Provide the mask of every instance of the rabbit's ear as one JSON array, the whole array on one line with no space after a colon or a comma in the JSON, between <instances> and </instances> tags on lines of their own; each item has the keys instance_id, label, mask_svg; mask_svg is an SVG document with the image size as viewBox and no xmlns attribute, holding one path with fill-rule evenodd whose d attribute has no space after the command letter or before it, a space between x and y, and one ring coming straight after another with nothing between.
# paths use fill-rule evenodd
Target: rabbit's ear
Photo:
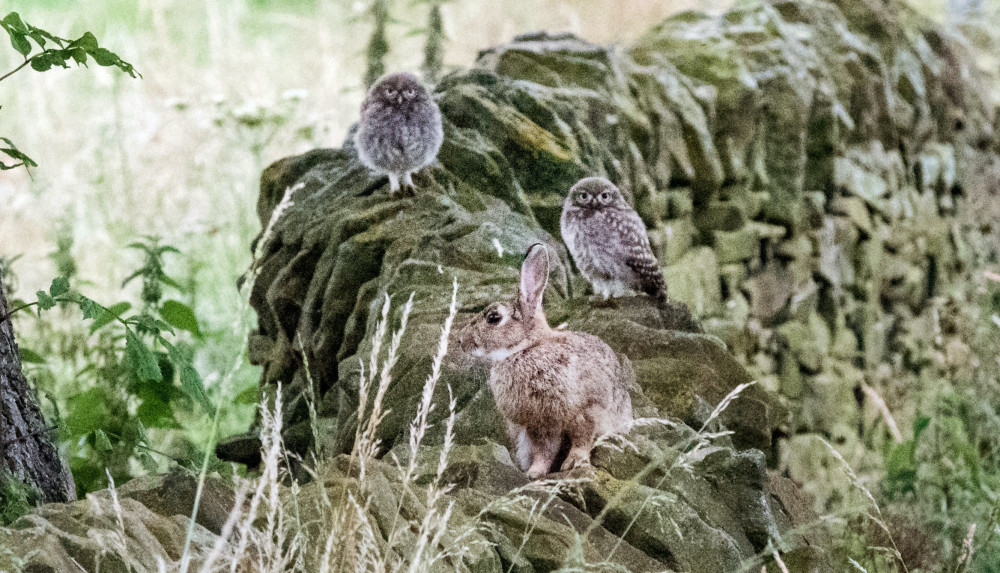
<instances>
[{"instance_id":1,"label":"rabbit's ear","mask_svg":"<svg viewBox=\"0 0 1000 573\"><path fill-rule=\"evenodd\" d=\"M547 285L549 272L549 265L547 248L542 243L537 243L529 247L521 269L520 282L520 304L522 312L527 316L532 316L541 309L542 295Z\"/></svg>"}]
</instances>

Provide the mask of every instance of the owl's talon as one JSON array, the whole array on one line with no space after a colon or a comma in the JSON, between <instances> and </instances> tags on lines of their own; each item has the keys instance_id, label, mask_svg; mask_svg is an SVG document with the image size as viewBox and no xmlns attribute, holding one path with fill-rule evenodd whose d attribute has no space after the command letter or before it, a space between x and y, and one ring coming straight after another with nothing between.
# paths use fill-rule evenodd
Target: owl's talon
<instances>
[{"instance_id":1,"label":"owl's talon","mask_svg":"<svg viewBox=\"0 0 1000 573\"><path fill-rule=\"evenodd\" d=\"M615 309L619 307L617 299L613 297L606 298L600 297L595 296L596 302L592 302L591 305L596 308L609 309Z\"/></svg>"},{"instance_id":2,"label":"owl's talon","mask_svg":"<svg viewBox=\"0 0 1000 573\"><path fill-rule=\"evenodd\" d=\"M391 193L392 198L396 199L400 199L411 198L415 197L415 188L410 185L402 185L399 189Z\"/></svg>"}]
</instances>

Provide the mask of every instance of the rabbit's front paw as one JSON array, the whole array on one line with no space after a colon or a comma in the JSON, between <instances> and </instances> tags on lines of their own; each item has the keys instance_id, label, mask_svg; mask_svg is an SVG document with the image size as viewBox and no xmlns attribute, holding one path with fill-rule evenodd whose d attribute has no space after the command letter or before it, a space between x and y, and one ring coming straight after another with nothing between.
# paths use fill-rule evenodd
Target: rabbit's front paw
<instances>
[{"instance_id":1,"label":"rabbit's front paw","mask_svg":"<svg viewBox=\"0 0 1000 573\"><path fill-rule=\"evenodd\" d=\"M526 472L527 477L532 480L538 479L542 477L547 474L546 470L531 468Z\"/></svg>"},{"instance_id":2,"label":"rabbit's front paw","mask_svg":"<svg viewBox=\"0 0 1000 573\"><path fill-rule=\"evenodd\" d=\"M526 473L529 478L533 480L541 477L549 473L552 465L552 460L550 458L543 456L536 456Z\"/></svg>"}]
</instances>

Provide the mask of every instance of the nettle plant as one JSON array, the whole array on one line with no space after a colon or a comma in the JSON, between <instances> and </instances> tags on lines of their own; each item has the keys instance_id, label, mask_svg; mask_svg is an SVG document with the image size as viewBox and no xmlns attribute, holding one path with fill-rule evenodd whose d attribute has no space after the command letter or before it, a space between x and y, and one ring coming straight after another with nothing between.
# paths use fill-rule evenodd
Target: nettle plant
<instances>
[{"instance_id":1,"label":"nettle plant","mask_svg":"<svg viewBox=\"0 0 1000 573\"><path fill-rule=\"evenodd\" d=\"M0 82L28 66L41 73L56 67L68 68L70 63L86 66L91 60L101 66L113 66L132 77L141 77L131 64L123 60L116 54L100 46L95 36L90 32L86 32L74 41L62 38L24 22L17 12L9 12L0 22L0 26L7 34L13 47L23 58L23 62L13 69L0 77ZM28 168L37 166L36 162L19 150L9 138L0 136L0 152L15 163L6 163L0 159L0 170L6 170L22 167Z\"/></svg>"},{"instance_id":2,"label":"nettle plant","mask_svg":"<svg viewBox=\"0 0 1000 573\"><path fill-rule=\"evenodd\" d=\"M212 411L201 377L193 365L194 350L189 341L203 338L194 310L178 300L164 298L164 289L183 290L164 270L164 256L179 253L174 247L161 244L156 237L146 237L128 246L143 253L143 263L122 285L141 280L140 304L122 301L106 306L78 292L66 277L54 278L48 291L38 291L33 302L12 299L13 314L34 307L40 320L44 313L77 308L91 325L84 335L54 331L52 321L38 320L49 348L39 351L22 348L22 358L36 378L49 381L43 386L59 386L58 377L71 379L70 388L60 388L62 408L50 398L64 447L68 450L71 470L81 493L107 486L106 468L117 483L133 477L137 466L146 471L157 471L164 457L186 464L191 452L185 451L176 457L158 451L149 435L149 429L182 430L176 414ZM194 448L189 444L179 444L181 448Z\"/></svg>"}]
</instances>

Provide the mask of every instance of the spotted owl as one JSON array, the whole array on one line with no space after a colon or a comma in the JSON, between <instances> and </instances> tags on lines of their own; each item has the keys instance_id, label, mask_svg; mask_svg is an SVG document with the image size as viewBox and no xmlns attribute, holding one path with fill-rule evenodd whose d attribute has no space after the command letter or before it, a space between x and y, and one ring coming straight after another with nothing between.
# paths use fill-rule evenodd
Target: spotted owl
<instances>
[{"instance_id":1,"label":"spotted owl","mask_svg":"<svg viewBox=\"0 0 1000 573\"><path fill-rule=\"evenodd\" d=\"M441 112L429 93L413 74L405 72L388 74L374 83L362 104L360 121L354 139L360 161L376 174L388 176L392 194L400 191L400 180L409 189L413 187L411 175L434 162L444 138Z\"/></svg>"},{"instance_id":2,"label":"spotted owl","mask_svg":"<svg viewBox=\"0 0 1000 573\"><path fill-rule=\"evenodd\" d=\"M560 223L562 237L580 272L591 284L595 292L605 298L622 296L631 290L649 294L661 305L666 304L666 287L658 262L651 248L644 223L616 186L605 178L589 177L581 180L573 186L564 202Z\"/></svg>"}]
</instances>

